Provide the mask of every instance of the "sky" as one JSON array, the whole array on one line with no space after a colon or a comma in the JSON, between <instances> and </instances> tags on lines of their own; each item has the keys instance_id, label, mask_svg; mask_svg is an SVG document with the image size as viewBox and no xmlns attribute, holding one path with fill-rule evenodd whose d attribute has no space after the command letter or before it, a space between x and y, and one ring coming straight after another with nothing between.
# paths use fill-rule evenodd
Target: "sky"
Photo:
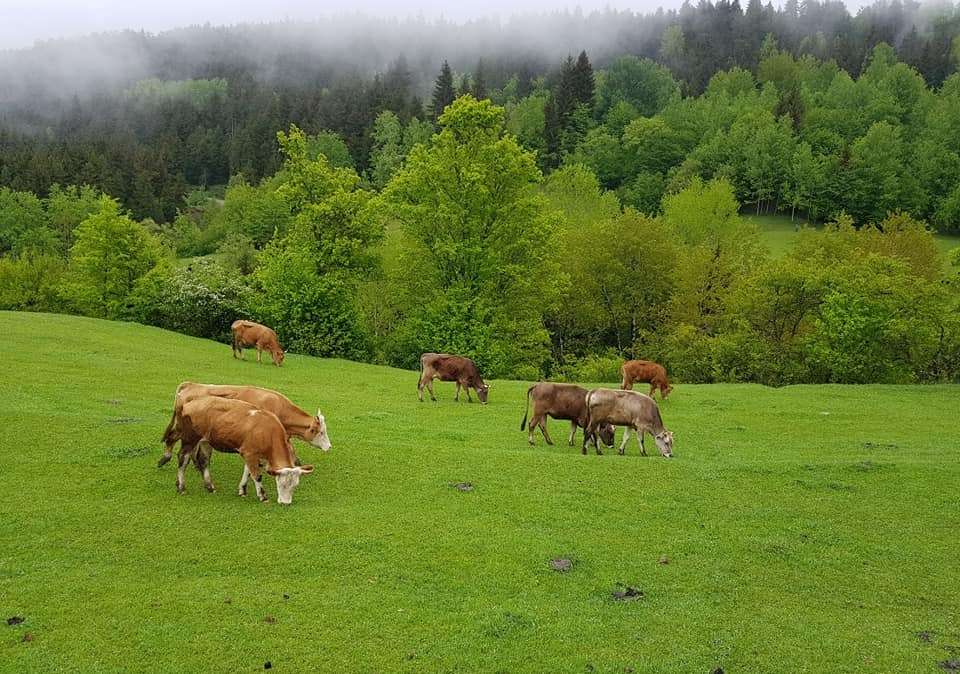
<instances>
[{"instance_id":1,"label":"sky","mask_svg":"<svg viewBox=\"0 0 960 674\"><path fill-rule=\"evenodd\" d=\"M188 25L208 23L215 25L295 19L316 19L335 14L358 12L377 16L404 17L422 15L429 19L442 17L458 22L474 18L496 16L507 18L513 14L580 7L585 12L606 7L651 11L660 6L667 8L678 7L683 0L484 0L480 2L460 2L447 0L131 0L0 0L0 49L13 49L31 46L37 40L75 36L110 30L131 29L155 32ZM848 6L859 6L864 0L848 0Z\"/></svg>"}]
</instances>

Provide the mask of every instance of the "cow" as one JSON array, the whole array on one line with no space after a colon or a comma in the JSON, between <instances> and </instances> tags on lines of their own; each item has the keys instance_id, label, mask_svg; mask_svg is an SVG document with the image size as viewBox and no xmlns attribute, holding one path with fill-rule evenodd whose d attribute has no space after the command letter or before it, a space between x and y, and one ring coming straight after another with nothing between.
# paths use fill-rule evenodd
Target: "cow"
<instances>
[{"instance_id":1,"label":"cow","mask_svg":"<svg viewBox=\"0 0 960 674\"><path fill-rule=\"evenodd\" d=\"M192 455L209 491L215 491L209 472L210 450L240 454L244 462L244 471L238 489L239 496L246 496L248 478L253 477L257 495L261 502L268 501L260 473L260 464L265 462L268 474L276 478L278 504L289 505L292 501L292 495L302 475L313 472L313 465L295 466L291 444L286 432L276 415L241 400L206 396L186 402L182 408L180 418L181 447L178 458L177 490L181 495L185 490L185 469Z\"/></svg>"},{"instance_id":2,"label":"cow","mask_svg":"<svg viewBox=\"0 0 960 674\"><path fill-rule=\"evenodd\" d=\"M638 382L650 383L651 387L648 395L653 397L656 390L660 390L662 400L666 398L673 388L669 383L665 368L661 365L652 361L638 360L631 360L625 362L621 368L622 380L621 388L625 390L632 390L633 383Z\"/></svg>"},{"instance_id":3,"label":"cow","mask_svg":"<svg viewBox=\"0 0 960 674\"><path fill-rule=\"evenodd\" d=\"M620 455L624 454L631 427L636 432L641 453L646 456L643 440L644 433L650 433L654 438L661 455L667 458L672 458L673 433L664 427L658 406L652 397L638 392L624 390L604 389L593 389L586 395L587 423L581 452L586 455L588 442L592 439L597 454L601 454L595 434L603 423L608 423L626 428L619 450Z\"/></svg>"},{"instance_id":4,"label":"cow","mask_svg":"<svg viewBox=\"0 0 960 674\"><path fill-rule=\"evenodd\" d=\"M252 386L217 385L182 382L176 390L172 417L163 435L164 452L157 465L161 467L171 459L174 445L180 440L179 417L185 403L203 396L210 396L241 400L274 414L279 418L289 436L297 437L326 452L331 449L324 416L318 408L316 416L311 415L292 403L288 398L276 391ZM299 462L295 455L295 462Z\"/></svg>"},{"instance_id":5,"label":"cow","mask_svg":"<svg viewBox=\"0 0 960 674\"><path fill-rule=\"evenodd\" d=\"M243 359L243 349L247 347L255 347L257 352L257 362L261 363L261 351L268 351L271 355L274 364L279 367L283 363L285 354L279 343L276 332L269 327L247 320L235 320L230 327L233 335L233 357Z\"/></svg>"},{"instance_id":6,"label":"cow","mask_svg":"<svg viewBox=\"0 0 960 674\"><path fill-rule=\"evenodd\" d=\"M540 382L527 389L527 408L519 429L523 431L527 421L531 397L533 401L533 414L530 419L528 441L530 445L534 445L534 431L539 426L545 441L549 446L554 444L548 433L545 418L549 416L559 420L569 420L571 424L568 445L573 446L577 427L586 428L587 422L586 398L587 390L577 385ZM600 438L606 446L612 447L614 440L614 427L607 422L599 426Z\"/></svg>"},{"instance_id":7,"label":"cow","mask_svg":"<svg viewBox=\"0 0 960 674\"><path fill-rule=\"evenodd\" d=\"M431 400L436 402L433 390L433 379L437 378L441 381L455 381L457 385L455 400L459 401L461 387L466 390L468 402L473 402L470 393L470 388L474 388L481 403L486 405L488 395L489 385L482 379L474 362L468 358L449 354L425 353L420 357L421 373L418 383L418 399L423 403L423 387L427 387Z\"/></svg>"}]
</instances>

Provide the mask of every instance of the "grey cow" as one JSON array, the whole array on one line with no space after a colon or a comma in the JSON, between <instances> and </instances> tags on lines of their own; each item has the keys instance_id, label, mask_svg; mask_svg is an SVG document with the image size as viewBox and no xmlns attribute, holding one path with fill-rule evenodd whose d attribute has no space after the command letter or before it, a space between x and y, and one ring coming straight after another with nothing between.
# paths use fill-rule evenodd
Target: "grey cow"
<instances>
[{"instance_id":1,"label":"grey cow","mask_svg":"<svg viewBox=\"0 0 960 674\"><path fill-rule=\"evenodd\" d=\"M587 426L581 452L586 455L588 442L592 440L597 454L601 454L596 437L598 429L605 423L625 427L625 433L618 452L623 455L629 436L629 432L631 428L636 432L642 455L646 455L643 440L644 432L653 435L661 455L667 458L672 457L673 433L664 427L657 403L649 396L635 391L606 389L593 389L586 396L587 416Z\"/></svg>"}]
</instances>

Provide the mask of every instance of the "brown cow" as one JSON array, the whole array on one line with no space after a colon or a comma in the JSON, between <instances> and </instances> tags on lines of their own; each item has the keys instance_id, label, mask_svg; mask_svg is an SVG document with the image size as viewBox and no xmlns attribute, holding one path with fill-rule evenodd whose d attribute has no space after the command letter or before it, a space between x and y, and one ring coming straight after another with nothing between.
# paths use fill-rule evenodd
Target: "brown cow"
<instances>
[{"instance_id":1,"label":"brown cow","mask_svg":"<svg viewBox=\"0 0 960 674\"><path fill-rule=\"evenodd\" d=\"M533 403L533 414L530 420L528 436L528 443L534 445L534 432L538 425L548 446L553 444L548 432L545 418L549 416L559 420L569 420L571 425L568 443L572 447L577 427L587 428L587 413L585 401L587 390L577 385L540 382L530 387L527 392L527 408L519 429L524 431L532 393ZM612 446L614 441L614 427L607 422L599 426L600 438L607 447Z\"/></svg>"},{"instance_id":2,"label":"brown cow","mask_svg":"<svg viewBox=\"0 0 960 674\"><path fill-rule=\"evenodd\" d=\"M232 323L231 328L233 335L233 354L235 358L243 359L243 349L247 347L255 347L257 351L257 362L260 363L262 350L270 352L273 362L277 366L281 366L284 360L285 354L279 343L276 332L269 327L247 320L237 320Z\"/></svg>"},{"instance_id":3,"label":"brown cow","mask_svg":"<svg viewBox=\"0 0 960 674\"><path fill-rule=\"evenodd\" d=\"M180 416L181 447L178 459L177 491L182 494L185 488L184 471L191 456L195 456L198 470L202 472L207 490L213 491L214 487L209 474L210 449L231 453L239 453L244 461L244 472L238 488L238 494L245 497L248 478L253 477L258 498L262 501L267 500L260 473L260 462L267 463L267 473L276 477L278 503L286 505L292 503L292 494L302 475L312 473L313 465L294 467L292 448L284 427L275 415L243 401L216 397L201 397L184 404Z\"/></svg>"},{"instance_id":4,"label":"brown cow","mask_svg":"<svg viewBox=\"0 0 960 674\"><path fill-rule=\"evenodd\" d=\"M669 383L665 368L661 365L652 361L638 360L631 360L625 362L621 368L622 380L621 388L625 390L632 390L633 383L638 382L650 383L651 387L649 394L653 398L656 388L660 390L663 400L667 397L673 388Z\"/></svg>"},{"instance_id":5,"label":"brown cow","mask_svg":"<svg viewBox=\"0 0 960 674\"><path fill-rule=\"evenodd\" d=\"M473 402L470 393L470 388L474 388L481 403L486 404L489 387L482 379L474 362L468 358L460 356L447 354L426 353L421 356L421 375L418 381L418 399L423 402L423 387L427 387L431 400L436 401L433 390L433 379L437 378L441 381L453 381L457 383L455 400L459 401L460 388L466 390L468 402Z\"/></svg>"},{"instance_id":6,"label":"brown cow","mask_svg":"<svg viewBox=\"0 0 960 674\"><path fill-rule=\"evenodd\" d=\"M289 436L295 436L327 452L331 448L324 417L318 409L316 416L311 415L292 403L288 398L273 390L251 386L214 385L183 382L177 387L172 417L164 433L165 450L158 464L158 468L164 465L172 458L173 446L180 439L178 421L182 408L185 403L203 396L211 396L242 400L274 414L279 418Z\"/></svg>"},{"instance_id":7,"label":"brown cow","mask_svg":"<svg viewBox=\"0 0 960 674\"><path fill-rule=\"evenodd\" d=\"M625 433L618 452L623 455L629 436L629 429L636 431L642 455L646 455L643 440L644 433L649 433L654 436L659 451L666 458L672 457L673 434L664 427L658 406L651 396L632 391L605 389L593 389L586 395L588 422L584 435L582 453L586 455L588 441L592 438L597 455L601 453L596 440L596 431L603 422L625 427Z\"/></svg>"}]
</instances>

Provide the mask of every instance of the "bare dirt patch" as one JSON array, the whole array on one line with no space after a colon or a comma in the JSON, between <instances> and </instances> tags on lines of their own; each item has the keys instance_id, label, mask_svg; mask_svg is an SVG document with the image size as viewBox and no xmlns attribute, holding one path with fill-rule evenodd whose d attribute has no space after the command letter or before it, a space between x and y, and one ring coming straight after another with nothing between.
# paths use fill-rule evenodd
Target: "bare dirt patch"
<instances>
[{"instance_id":1,"label":"bare dirt patch","mask_svg":"<svg viewBox=\"0 0 960 674\"><path fill-rule=\"evenodd\" d=\"M662 565L666 565L670 563L670 558L666 555L661 555L658 560L658 564Z\"/></svg>"},{"instance_id":2,"label":"bare dirt patch","mask_svg":"<svg viewBox=\"0 0 960 674\"><path fill-rule=\"evenodd\" d=\"M469 482L461 482L457 483L451 483L452 487L461 492L470 492L474 490L474 485Z\"/></svg>"},{"instance_id":3,"label":"bare dirt patch","mask_svg":"<svg viewBox=\"0 0 960 674\"><path fill-rule=\"evenodd\" d=\"M954 658L950 658L952 659L942 661L937 664L942 670L951 672L956 671L960 671L960 659Z\"/></svg>"},{"instance_id":4,"label":"bare dirt patch","mask_svg":"<svg viewBox=\"0 0 960 674\"><path fill-rule=\"evenodd\" d=\"M573 567L573 561L568 558L556 558L550 560L549 564L552 569L558 572L563 573L569 572Z\"/></svg>"},{"instance_id":5,"label":"bare dirt patch","mask_svg":"<svg viewBox=\"0 0 960 674\"><path fill-rule=\"evenodd\" d=\"M107 419L107 423L120 425L138 423L143 421L143 418L133 417L116 417L116 418Z\"/></svg>"},{"instance_id":6,"label":"bare dirt patch","mask_svg":"<svg viewBox=\"0 0 960 674\"><path fill-rule=\"evenodd\" d=\"M645 597L645 593L640 589L633 586L620 586L618 590L613 591L612 598L617 601L634 601L642 599Z\"/></svg>"},{"instance_id":7,"label":"bare dirt patch","mask_svg":"<svg viewBox=\"0 0 960 674\"><path fill-rule=\"evenodd\" d=\"M20 624L24 622L25 618L22 616L11 616L6 621L8 626L15 626Z\"/></svg>"}]
</instances>

